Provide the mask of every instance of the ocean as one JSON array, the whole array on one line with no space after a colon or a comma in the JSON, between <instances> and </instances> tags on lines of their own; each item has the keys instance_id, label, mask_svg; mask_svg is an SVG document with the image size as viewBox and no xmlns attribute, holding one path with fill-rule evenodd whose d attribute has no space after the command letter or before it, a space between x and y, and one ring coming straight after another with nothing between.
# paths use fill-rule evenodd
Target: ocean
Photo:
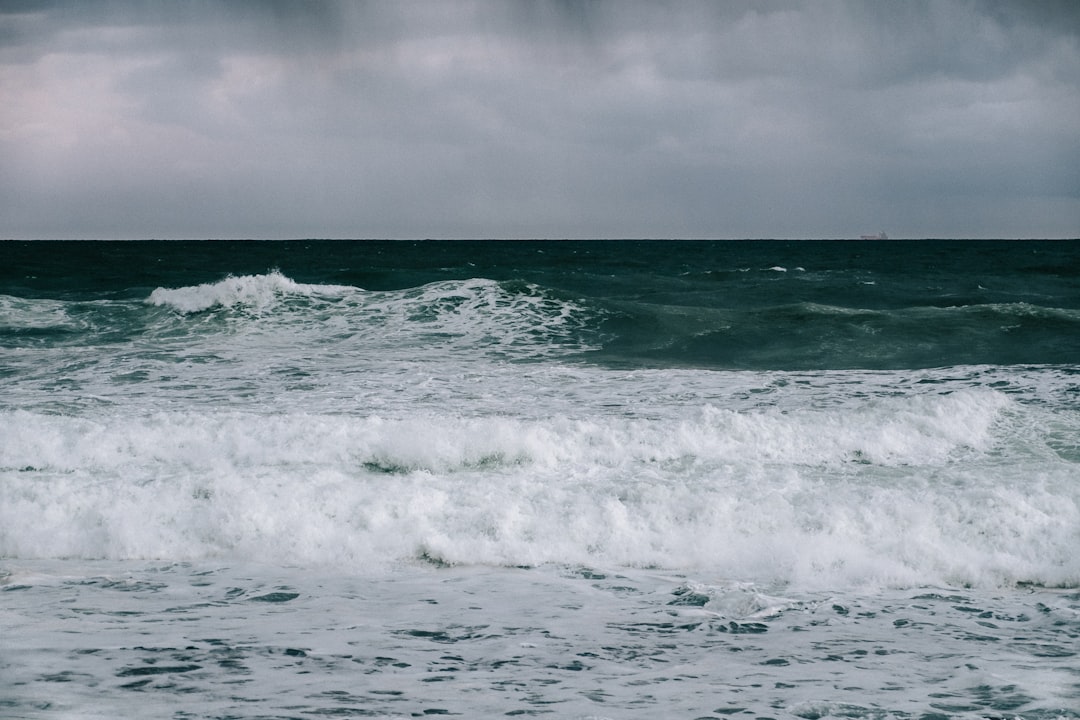
<instances>
[{"instance_id":1,"label":"ocean","mask_svg":"<svg viewBox=\"0 0 1080 720\"><path fill-rule=\"evenodd\" d=\"M243 718L548 716L558 718L1080 718L1080 241L0 241L0 716L7 718Z\"/></svg>"}]
</instances>

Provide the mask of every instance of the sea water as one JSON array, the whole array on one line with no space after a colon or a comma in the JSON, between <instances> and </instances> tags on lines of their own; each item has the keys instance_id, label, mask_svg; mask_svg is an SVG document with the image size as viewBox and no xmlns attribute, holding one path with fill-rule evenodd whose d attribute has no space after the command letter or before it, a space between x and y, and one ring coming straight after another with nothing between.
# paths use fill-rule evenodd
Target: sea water
<instances>
[{"instance_id":1,"label":"sea water","mask_svg":"<svg viewBox=\"0 0 1080 720\"><path fill-rule=\"evenodd\" d=\"M0 716L14 718L265 718L549 715L576 718L816 718L1080 718L1080 242L647 241L0 242Z\"/></svg>"}]
</instances>

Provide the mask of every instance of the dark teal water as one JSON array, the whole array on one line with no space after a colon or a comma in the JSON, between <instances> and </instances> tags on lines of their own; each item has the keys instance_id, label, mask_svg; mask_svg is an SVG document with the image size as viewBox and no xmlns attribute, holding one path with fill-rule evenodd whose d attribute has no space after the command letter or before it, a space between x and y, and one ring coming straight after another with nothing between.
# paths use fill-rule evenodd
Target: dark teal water
<instances>
[{"instance_id":1,"label":"dark teal water","mask_svg":"<svg viewBox=\"0 0 1080 720\"><path fill-rule=\"evenodd\" d=\"M294 241L0 242L0 295L66 300L144 299L157 287L182 287L216 282L228 275L261 275L274 270L299 283L346 285L377 291L413 288L436 282L481 278L498 281L509 292L532 292L533 285L557 298L575 301L593 313L577 330L593 349L579 359L614 366L797 370L930 368L960 365L1070 364L1080 361L1080 241ZM6 343L25 342L19 332L7 327L0 334Z\"/></svg>"}]
</instances>

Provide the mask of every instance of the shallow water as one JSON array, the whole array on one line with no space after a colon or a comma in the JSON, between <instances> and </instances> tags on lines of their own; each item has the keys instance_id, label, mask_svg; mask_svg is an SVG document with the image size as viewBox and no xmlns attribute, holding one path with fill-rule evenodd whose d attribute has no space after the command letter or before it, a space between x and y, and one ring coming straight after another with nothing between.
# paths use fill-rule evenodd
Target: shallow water
<instances>
[{"instance_id":1,"label":"shallow water","mask_svg":"<svg viewBox=\"0 0 1080 720\"><path fill-rule=\"evenodd\" d=\"M41 561L15 564L2 585L5 633L4 688L0 693L6 717L272 717L457 715L475 717L549 714L558 717L1014 717L1035 718L1080 717L1080 595L1076 591L1026 587L998 591L925 588L858 593L792 593L709 577L705 581L677 573L556 567L520 568L408 566L373 575L353 576L267 566Z\"/></svg>"}]
</instances>

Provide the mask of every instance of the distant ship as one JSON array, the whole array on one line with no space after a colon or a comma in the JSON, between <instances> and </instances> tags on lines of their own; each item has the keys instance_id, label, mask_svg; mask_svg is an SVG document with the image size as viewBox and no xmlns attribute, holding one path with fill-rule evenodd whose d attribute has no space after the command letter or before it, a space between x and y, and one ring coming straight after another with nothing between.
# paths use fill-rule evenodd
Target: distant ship
<instances>
[{"instance_id":1,"label":"distant ship","mask_svg":"<svg viewBox=\"0 0 1080 720\"><path fill-rule=\"evenodd\" d=\"M861 235L860 238L862 240L887 240L888 237L885 232L879 232L878 234L872 235Z\"/></svg>"}]
</instances>

